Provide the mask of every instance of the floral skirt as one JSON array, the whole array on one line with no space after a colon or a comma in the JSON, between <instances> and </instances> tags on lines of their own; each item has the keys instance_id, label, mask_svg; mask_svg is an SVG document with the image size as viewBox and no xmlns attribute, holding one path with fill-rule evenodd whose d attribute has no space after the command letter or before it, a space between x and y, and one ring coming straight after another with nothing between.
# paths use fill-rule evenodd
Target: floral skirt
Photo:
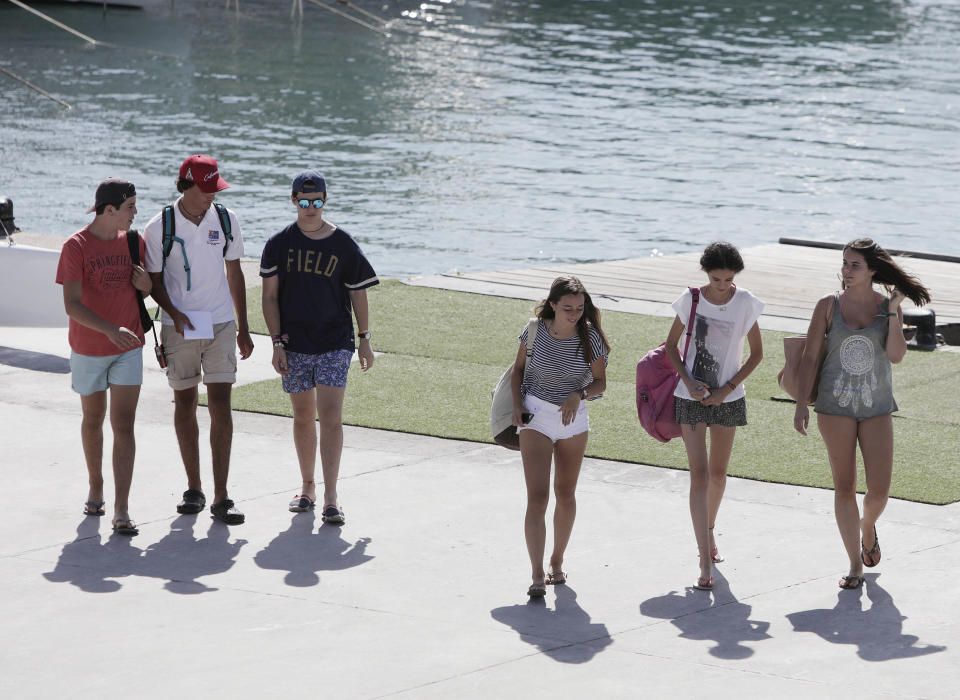
<instances>
[{"instance_id":1,"label":"floral skirt","mask_svg":"<svg viewBox=\"0 0 960 700\"><path fill-rule=\"evenodd\" d=\"M695 425L702 423L711 426L737 427L747 425L745 397L731 402L721 404L717 406L705 406L698 401L675 397L675 416L678 423L683 424Z\"/></svg>"}]
</instances>

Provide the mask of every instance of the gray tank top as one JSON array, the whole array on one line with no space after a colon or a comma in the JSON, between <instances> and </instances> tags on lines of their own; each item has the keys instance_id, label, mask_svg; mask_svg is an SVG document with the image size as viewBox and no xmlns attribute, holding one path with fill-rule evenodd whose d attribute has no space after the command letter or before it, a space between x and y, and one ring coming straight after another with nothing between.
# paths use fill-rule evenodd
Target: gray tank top
<instances>
[{"instance_id":1,"label":"gray tank top","mask_svg":"<svg viewBox=\"0 0 960 700\"><path fill-rule=\"evenodd\" d=\"M817 400L814 409L818 413L849 416L859 420L892 413L898 410L892 391L892 366L884 351L889 319L885 316L879 316L868 327L853 330L847 327L840 312L839 293L836 294L831 326L826 338L827 348L819 383ZM878 306L878 313L886 314L888 306L886 299Z\"/></svg>"}]
</instances>

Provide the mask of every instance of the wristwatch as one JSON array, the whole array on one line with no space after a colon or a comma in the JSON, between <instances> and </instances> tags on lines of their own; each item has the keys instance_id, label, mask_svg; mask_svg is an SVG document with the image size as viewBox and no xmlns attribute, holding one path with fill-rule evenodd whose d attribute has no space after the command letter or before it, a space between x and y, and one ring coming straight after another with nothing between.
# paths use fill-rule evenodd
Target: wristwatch
<instances>
[{"instance_id":1,"label":"wristwatch","mask_svg":"<svg viewBox=\"0 0 960 700\"><path fill-rule=\"evenodd\" d=\"M358 332L357 337L362 340L370 340L372 333L372 332L368 330L363 332Z\"/></svg>"}]
</instances>

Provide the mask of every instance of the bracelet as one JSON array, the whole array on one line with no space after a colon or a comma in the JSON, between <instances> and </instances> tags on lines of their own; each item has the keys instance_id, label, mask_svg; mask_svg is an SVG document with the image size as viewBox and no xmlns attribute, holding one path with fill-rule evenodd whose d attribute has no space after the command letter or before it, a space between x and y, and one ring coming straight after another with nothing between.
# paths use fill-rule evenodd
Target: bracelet
<instances>
[{"instance_id":1,"label":"bracelet","mask_svg":"<svg viewBox=\"0 0 960 700\"><path fill-rule=\"evenodd\" d=\"M726 382L726 386L730 388L731 392L732 391L736 390L737 386L731 381Z\"/></svg>"},{"instance_id":2,"label":"bracelet","mask_svg":"<svg viewBox=\"0 0 960 700\"><path fill-rule=\"evenodd\" d=\"M271 336L273 347L281 347L285 349L290 337L286 334L281 334L279 335L273 335Z\"/></svg>"}]
</instances>

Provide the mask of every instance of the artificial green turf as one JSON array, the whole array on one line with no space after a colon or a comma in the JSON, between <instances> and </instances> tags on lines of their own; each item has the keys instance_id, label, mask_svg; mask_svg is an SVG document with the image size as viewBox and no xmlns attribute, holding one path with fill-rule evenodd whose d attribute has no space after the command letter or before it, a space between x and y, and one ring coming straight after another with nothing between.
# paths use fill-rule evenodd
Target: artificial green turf
<instances>
[{"instance_id":1,"label":"artificial green turf","mask_svg":"<svg viewBox=\"0 0 960 700\"><path fill-rule=\"evenodd\" d=\"M369 291L374 349L383 353L368 374L352 367L344 409L346 424L468 440L488 442L490 393L500 373L514 358L518 337L533 309L532 302L411 286L390 280ZM892 496L940 505L960 500L960 471L957 467L957 447L960 443L960 416L955 398L942 388L959 385L960 354L911 352L895 370L896 397L902 409L895 419L896 449ZM730 467L731 475L766 481L822 487L832 486L825 450L814 425L807 438L792 430L793 403L783 401L775 376L783 364L782 333L764 331L765 360L748 380L748 426L738 431ZM637 358L664 339L671 319L604 311L603 326L612 346L605 399L590 403L591 429L588 456L686 469L686 456L679 439L664 445L647 436L637 422L634 399L634 375ZM276 379L234 389L234 405L236 409L290 415L289 401ZM255 332L267 332L260 313L259 289L249 290L250 328Z\"/></svg>"}]
</instances>

